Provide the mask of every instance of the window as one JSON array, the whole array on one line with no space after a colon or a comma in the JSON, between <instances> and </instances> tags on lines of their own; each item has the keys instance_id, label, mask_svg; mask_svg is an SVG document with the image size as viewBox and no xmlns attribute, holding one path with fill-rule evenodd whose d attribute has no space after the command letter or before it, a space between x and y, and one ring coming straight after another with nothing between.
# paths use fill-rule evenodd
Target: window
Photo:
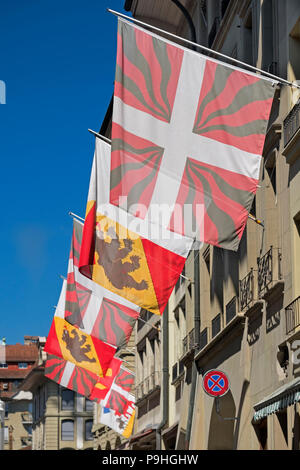
<instances>
[{"instance_id":1,"label":"window","mask_svg":"<svg viewBox=\"0 0 300 470\"><path fill-rule=\"evenodd\" d=\"M236 297L234 297L226 306L226 324L229 322L235 317L236 313Z\"/></svg>"},{"instance_id":2,"label":"window","mask_svg":"<svg viewBox=\"0 0 300 470\"><path fill-rule=\"evenodd\" d=\"M85 423L85 440L93 440L92 425L93 427L93 420L86 420Z\"/></svg>"},{"instance_id":3,"label":"window","mask_svg":"<svg viewBox=\"0 0 300 470\"><path fill-rule=\"evenodd\" d=\"M7 363L0 363L0 368L8 368L8 367Z\"/></svg>"},{"instance_id":4,"label":"window","mask_svg":"<svg viewBox=\"0 0 300 470\"><path fill-rule=\"evenodd\" d=\"M221 314L218 314L217 316L213 318L212 323L212 338L214 337L220 332L221 328Z\"/></svg>"},{"instance_id":5,"label":"window","mask_svg":"<svg viewBox=\"0 0 300 470\"><path fill-rule=\"evenodd\" d=\"M264 0L261 8L262 22L262 27L261 31L262 37L262 68L270 73L277 74L277 64L274 58L274 51L275 47L274 40L274 26L273 12L275 7L273 4L273 0Z\"/></svg>"},{"instance_id":6,"label":"window","mask_svg":"<svg viewBox=\"0 0 300 470\"><path fill-rule=\"evenodd\" d=\"M93 411L94 402L88 399L86 399L85 402L85 411Z\"/></svg>"},{"instance_id":7,"label":"window","mask_svg":"<svg viewBox=\"0 0 300 470\"><path fill-rule=\"evenodd\" d=\"M74 408L74 392L71 390L67 389L63 389L61 393L62 402L61 403L61 409L64 410L73 410Z\"/></svg>"},{"instance_id":8,"label":"window","mask_svg":"<svg viewBox=\"0 0 300 470\"><path fill-rule=\"evenodd\" d=\"M72 420L63 420L61 424L61 439L64 441L73 441L74 439L74 421Z\"/></svg>"},{"instance_id":9,"label":"window","mask_svg":"<svg viewBox=\"0 0 300 470\"><path fill-rule=\"evenodd\" d=\"M28 363L24 362L20 362L19 364L18 362L18 368L20 369L24 369L28 368Z\"/></svg>"},{"instance_id":10,"label":"window","mask_svg":"<svg viewBox=\"0 0 300 470\"><path fill-rule=\"evenodd\" d=\"M15 379L13 382L13 389L16 390L19 386L22 381L18 379Z\"/></svg>"},{"instance_id":11,"label":"window","mask_svg":"<svg viewBox=\"0 0 300 470\"><path fill-rule=\"evenodd\" d=\"M208 340L207 328L205 328L200 334L200 350L204 348L207 344Z\"/></svg>"}]
</instances>

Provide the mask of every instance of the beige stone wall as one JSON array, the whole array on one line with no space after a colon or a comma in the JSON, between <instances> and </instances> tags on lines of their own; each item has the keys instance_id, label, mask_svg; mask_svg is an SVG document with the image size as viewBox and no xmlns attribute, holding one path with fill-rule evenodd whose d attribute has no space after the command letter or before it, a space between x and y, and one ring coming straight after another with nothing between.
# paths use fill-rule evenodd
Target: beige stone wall
<instances>
[{"instance_id":1,"label":"beige stone wall","mask_svg":"<svg viewBox=\"0 0 300 470\"><path fill-rule=\"evenodd\" d=\"M8 418L5 419L4 425L9 428L11 425L13 429L12 432L12 450L19 450L23 447L27 445L31 445L31 436L30 432L31 422L31 415L29 411L29 401L25 400L18 400L9 402L9 411ZM9 450L9 443L4 444L4 450Z\"/></svg>"},{"instance_id":2,"label":"beige stone wall","mask_svg":"<svg viewBox=\"0 0 300 470\"><path fill-rule=\"evenodd\" d=\"M300 130L287 150L284 146L283 122L299 98L299 91L283 85L276 92L265 145L258 190L253 211L263 223L264 227L249 219L240 244L239 250L235 253L204 245L199 252L201 332L207 331L207 344L195 355L199 372L197 384L190 445L190 449L258 449L263 445L259 430L253 424L254 405L281 386L292 380L297 372L290 362L285 368L278 360L279 347L286 345L290 350L289 339L286 334L285 307L300 294L300 234L299 230L300 210L300 142ZM214 40L213 47L226 54L266 70L276 67L275 73L290 80L300 79L300 4L298 0L232 0ZM181 378L172 383L173 366L183 358L183 341L194 326L194 285L185 280L173 293L169 302L169 418L166 428L178 424L177 448L183 448L190 397L190 359L186 359ZM290 449L299 444L299 405L287 408L287 416L272 415L267 418L267 449ZM218 409L214 399L205 394L202 385L203 373L212 368L222 369L228 374L230 381L230 392L220 399ZM198 2L189 2L190 11L195 21L197 37L201 44L205 44L221 3L217 0L207 2L205 22ZM258 291L258 261L272 248L272 282L262 293ZM145 337L145 356L141 362L136 355L137 382L147 375L152 353L148 343L146 327L139 329L134 345L139 346ZM252 302L242 312L238 301L240 282L253 269L254 290ZM160 407L156 411L144 409L137 421L135 432L139 432L157 421ZM184 20L179 24L175 17L169 16L169 26L176 22L177 33L189 38L188 26ZM159 3L153 2L153 23L163 25L165 19L160 17ZM186 263L185 275L194 280L193 252ZM226 307L236 299L236 314L230 322L226 317ZM101 449L108 440L113 441L109 431L102 429ZM134 10L138 2L140 15L147 11L147 1L134 1ZM213 325L220 314L220 330L213 336ZM286 418L287 432L282 423Z\"/></svg>"}]
</instances>

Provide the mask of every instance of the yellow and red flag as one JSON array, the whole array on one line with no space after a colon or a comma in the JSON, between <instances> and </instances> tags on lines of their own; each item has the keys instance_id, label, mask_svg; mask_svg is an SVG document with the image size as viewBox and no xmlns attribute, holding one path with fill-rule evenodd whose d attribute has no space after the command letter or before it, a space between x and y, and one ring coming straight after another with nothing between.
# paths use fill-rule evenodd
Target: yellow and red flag
<instances>
[{"instance_id":1,"label":"yellow and red flag","mask_svg":"<svg viewBox=\"0 0 300 470\"><path fill-rule=\"evenodd\" d=\"M151 226L110 203L109 198L110 146L101 140L96 139L96 147L90 183L79 261L79 271L84 275L114 293L155 314L162 314L172 291L181 273L193 241L185 237L166 230L158 234L154 241L153 233L157 227Z\"/></svg>"},{"instance_id":2,"label":"yellow and red flag","mask_svg":"<svg viewBox=\"0 0 300 470\"><path fill-rule=\"evenodd\" d=\"M74 391L92 400L100 401L105 398L111 387L114 380L119 373L123 361L121 359L114 357L104 376L100 377L94 373L64 359L51 354L49 354L45 366L45 376L64 387Z\"/></svg>"},{"instance_id":3,"label":"yellow and red flag","mask_svg":"<svg viewBox=\"0 0 300 470\"><path fill-rule=\"evenodd\" d=\"M76 365L88 370L102 378L110 366L117 348L107 344L95 337L85 333L59 316L54 316L54 318L48 335L44 350L48 353L59 357L71 362Z\"/></svg>"}]
</instances>

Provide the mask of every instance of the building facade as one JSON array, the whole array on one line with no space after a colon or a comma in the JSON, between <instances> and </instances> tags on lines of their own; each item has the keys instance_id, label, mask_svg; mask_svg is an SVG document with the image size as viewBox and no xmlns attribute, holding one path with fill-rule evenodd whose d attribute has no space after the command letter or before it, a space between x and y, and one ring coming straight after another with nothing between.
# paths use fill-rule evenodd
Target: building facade
<instances>
[{"instance_id":1,"label":"building facade","mask_svg":"<svg viewBox=\"0 0 300 470\"><path fill-rule=\"evenodd\" d=\"M0 398L3 400L5 408L4 429L4 450L14 450L27 449L31 447L32 429L32 417L31 413L32 403L32 394L19 392L19 388L26 377L30 372L34 366L38 358L38 349L37 347L38 337L24 336L24 344L8 345L4 340L0 346Z\"/></svg>"},{"instance_id":2,"label":"building facade","mask_svg":"<svg viewBox=\"0 0 300 470\"><path fill-rule=\"evenodd\" d=\"M135 433L127 444L129 448L160 449L299 449L300 430L300 266L300 96L299 89L279 84L276 90L265 142L259 185L251 212L261 223L249 219L237 252L206 245L191 253L186 262L185 277L180 279L170 299L167 312L160 318L161 333L154 328L139 325L136 331L135 355L137 415ZM134 0L125 2L124 8L138 19L290 81L300 81L300 4L298 0L186 0ZM229 377L230 391L217 401L204 392L202 384L205 372L216 368L224 371ZM99 132L110 137L111 106ZM157 321L148 315L147 322Z\"/></svg>"}]
</instances>

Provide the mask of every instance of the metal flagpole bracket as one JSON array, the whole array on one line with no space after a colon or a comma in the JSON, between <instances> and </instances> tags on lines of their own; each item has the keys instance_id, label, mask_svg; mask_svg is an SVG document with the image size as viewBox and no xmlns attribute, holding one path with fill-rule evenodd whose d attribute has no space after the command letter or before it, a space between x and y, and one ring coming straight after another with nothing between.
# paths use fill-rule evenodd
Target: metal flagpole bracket
<instances>
[{"instance_id":1,"label":"metal flagpole bracket","mask_svg":"<svg viewBox=\"0 0 300 470\"><path fill-rule=\"evenodd\" d=\"M145 324L152 328L156 329L159 332L162 330L156 326L151 324L143 319L139 317L138 316L138 320L143 322Z\"/></svg>"},{"instance_id":2,"label":"metal flagpole bracket","mask_svg":"<svg viewBox=\"0 0 300 470\"><path fill-rule=\"evenodd\" d=\"M85 222L85 219L80 217L80 216L77 215L70 211L69 210L68 215L71 216L73 218L77 219L83 222Z\"/></svg>"},{"instance_id":3,"label":"metal flagpole bracket","mask_svg":"<svg viewBox=\"0 0 300 470\"><path fill-rule=\"evenodd\" d=\"M103 135L96 132L90 129L87 130L96 137L102 140L103 140L108 143L111 144L111 139L110 139L105 136L103 136Z\"/></svg>"},{"instance_id":4,"label":"metal flagpole bracket","mask_svg":"<svg viewBox=\"0 0 300 470\"><path fill-rule=\"evenodd\" d=\"M289 81L258 68L244 62L238 60L219 52L197 43L164 30L159 28L152 25L128 16L108 8L107 7L107 11L118 17L128 20L144 27L150 28L154 31L165 34L178 40L178 39L190 45L198 47L198 48L227 60L228 60L232 63L234 63L241 67L246 68L254 72L259 72L262 78L269 79L273 79L274 83L279 82L286 85L300 89L300 85L294 82Z\"/></svg>"},{"instance_id":5,"label":"metal flagpole bracket","mask_svg":"<svg viewBox=\"0 0 300 470\"><path fill-rule=\"evenodd\" d=\"M255 222L259 225L263 227L264 229L264 225L263 221L260 220L253 216L254 215L248 214L248 218L249 218Z\"/></svg>"}]
</instances>

